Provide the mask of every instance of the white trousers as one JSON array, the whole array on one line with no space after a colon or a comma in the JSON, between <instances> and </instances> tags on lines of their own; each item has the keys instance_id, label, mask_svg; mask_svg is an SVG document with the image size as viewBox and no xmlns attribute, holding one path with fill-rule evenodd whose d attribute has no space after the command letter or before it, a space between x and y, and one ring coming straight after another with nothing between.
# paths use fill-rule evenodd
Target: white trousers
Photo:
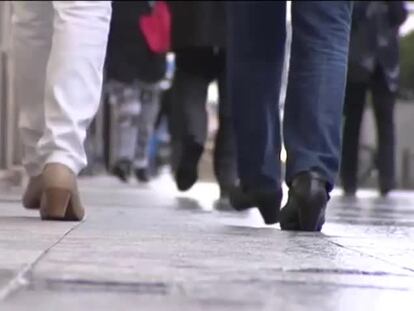
<instances>
[{"instance_id":1,"label":"white trousers","mask_svg":"<svg viewBox=\"0 0 414 311\"><path fill-rule=\"evenodd\" d=\"M87 165L84 143L87 128L97 111L100 102L104 63L111 13L111 1L13 1L13 32L12 53L14 72L14 98L20 109L19 128L24 150L23 163L30 177L40 175L46 163L61 163L67 166L76 174Z\"/></svg>"}]
</instances>

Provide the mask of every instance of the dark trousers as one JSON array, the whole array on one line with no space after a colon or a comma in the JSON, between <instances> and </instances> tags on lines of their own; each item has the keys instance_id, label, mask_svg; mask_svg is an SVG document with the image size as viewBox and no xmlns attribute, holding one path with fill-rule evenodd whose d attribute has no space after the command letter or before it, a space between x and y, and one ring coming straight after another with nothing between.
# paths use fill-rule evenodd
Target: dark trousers
<instances>
[{"instance_id":1,"label":"dark trousers","mask_svg":"<svg viewBox=\"0 0 414 311\"><path fill-rule=\"evenodd\" d=\"M208 117L206 109L208 86L214 80L218 80L219 102L218 107L219 127L215 142L214 157L214 172L220 186L226 187L235 183L237 176L235 153L235 146L232 125L231 108L227 99L225 62L226 60L224 51L207 47L201 48L183 49L176 51L176 71L172 87L170 91L171 108L170 113L171 117L172 155L173 168L177 164L186 145L196 144L203 147L206 141L208 129Z\"/></svg>"},{"instance_id":2,"label":"dark trousers","mask_svg":"<svg viewBox=\"0 0 414 311\"><path fill-rule=\"evenodd\" d=\"M372 105L375 115L377 131L377 142L378 148L376 162L379 173L379 186L381 190L389 190L393 188L395 183L395 152L394 129L394 109L396 94L390 91L381 70L377 70L370 81L366 83L357 83L348 81L346 91L344 113L345 119L343 137L343 149L342 154L341 177L342 184L345 190L350 191L356 191L358 184L357 176L358 168L358 156L360 132L362 118L366 102L366 95L369 90L372 94Z\"/></svg>"},{"instance_id":3,"label":"dark trousers","mask_svg":"<svg viewBox=\"0 0 414 311\"><path fill-rule=\"evenodd\" d=\"M352 6L351 2L345 1L292 1L292 22L293 32L291 49L290 68L284 115L283 137L287 152L286 180L288 185L297 174L304 171L315 170L324 175L331 189L339 168L341 137L341 124ZM238 154L238 169L241 182L245 187L275 189L281 185L281 166L280 161L281 137L278 105L284 55L285 37L285 2L273 1L228 1L229 28L228 71L230 86L230 98L232 102Z\"/></svg>"}]
</instances>

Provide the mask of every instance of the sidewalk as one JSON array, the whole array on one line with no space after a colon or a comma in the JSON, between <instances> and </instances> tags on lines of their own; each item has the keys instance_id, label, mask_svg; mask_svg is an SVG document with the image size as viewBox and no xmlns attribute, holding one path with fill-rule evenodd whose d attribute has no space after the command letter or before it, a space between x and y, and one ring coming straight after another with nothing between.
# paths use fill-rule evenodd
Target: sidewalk
<instances>
[{"instance_id":1,"label":"sidewalk","mask_svg":"<svg viewBox=\"0 0 414 311\"><path fill-rule=\"evenodd\" d=\"M199 184L190 194L179 195L168 178L154 182L151 186L123 185L110 177L95 177L81 182L85 205L88 206L88 218L84 223L40 222L36 212L23 210L19 201L19 189L3 192L0 197L0 310L150 310L299 310L414 310L414 193L396 193L388 200L376 200L375 193L363 192L357 202L346 201L335 195L329 210L328 223L321 234L282 232L276 226L264 227L256 210L243 213L217 211L213 207L218 191L212 184Z\"/></svg>"}]
</instances>

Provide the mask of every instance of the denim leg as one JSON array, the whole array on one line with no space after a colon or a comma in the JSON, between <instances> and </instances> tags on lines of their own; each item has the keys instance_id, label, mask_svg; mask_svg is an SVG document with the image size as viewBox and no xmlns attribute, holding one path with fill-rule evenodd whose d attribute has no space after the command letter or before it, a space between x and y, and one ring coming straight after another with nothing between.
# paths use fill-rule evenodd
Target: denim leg
<instances>
[{"instance_id":1,"label":"denim leg","mask_svg":"<svg viewBox=\"0 0 414 311\"><path fill-rule=\"evenodd\" d=\"M284 139L288 157L286 179L289 184L297 173L313 169L324 175L329 183L329 188L332 188L339 168L341 143L341 120L344 97L351 16L352 10L352 2L344 1L293 1L292 6L292 41L289 77L284 119Z\"/></svg>"},{"instance_id":2,"label":"denim leg","mask_svg":"<svg viewBox=\"0 0 414 311\"><path fill-rule=\"evenodd\" d=\"M278 103L284 54L286 10L286 2L268 1L228 1L228 23L229 27L228 50L228 67L229 97L232 104L238 156L238 167L239 175L242 185L248 188L261 188L276 189L280 184L280 128Z\"/></svg>"}]
</instances>

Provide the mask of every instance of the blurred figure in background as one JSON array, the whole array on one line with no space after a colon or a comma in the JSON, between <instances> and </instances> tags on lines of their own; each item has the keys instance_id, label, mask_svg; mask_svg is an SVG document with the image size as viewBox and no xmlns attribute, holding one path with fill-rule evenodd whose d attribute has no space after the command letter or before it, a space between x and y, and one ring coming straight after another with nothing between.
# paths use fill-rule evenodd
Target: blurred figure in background
<instances>
[{"instance_id":1,"label":"blurred figure in background","mask_svg":"<svg viewBox=\"0 0 414 311\"><path fill-rule=\"evenodd\" d=\"M150 141L149 154L149 162L150 172L153 177L157 176L163 171L161 170L164 166L170 168L171 156L171 139L170 134L169 121L170 99L171 89L168 89L162 94L161 105L159 113L156 120L154 132ZM174 61L168 59L170 64L169 65L170 67L173 66Z\"/></svg>"},{"instance_id":2,"label":"blurred figure in background","mask_svg":"<svg viewBox=\"0 0 414 311\"><path fill-rule=\"evenodd\" d=\"M219 109L218 113L219 127L215 142L214 157L214 172L219 184L222 198L227 197L228 191L236 182L235 149L234 139L232 130L231 109L227 96L226 83L226 27L225 6L224 2L214 1L169 1L172 15L172 47L176 57L176 70L171 92L171 120L170 124L172 139L172 164L178 190L185 191L191 188L198 179L198 165L203 152L207 136L208 124L208 117L206 109L208 87L212 81L217 80L219 92Z\"/></svg>"},{"instance_id":3,"label":"blurred figure in background","mask_svg":"<svg viewBox=\"0 0 414 311\"><path fill-rule=\"evenodd\" d=\"M150 177L148 169L149 163L149 143L153 133L155 121L158 114L166 69L166 51L153 51L146 38L140 23L140 18L153 18L156 9L157 1L135 1L129 2L113 1L113 12L108 45L106 69L107 80L105 85L109 103L117 107L117 132L116 160L112 172L123 181L127 182L132 172L140 182L148 182Z\"/></svg>"},{"instance_id":4,"label":"blurred figure in background","mask_svg":"<svg viewBox=\"0 0 414 311\"><path fill-rule=\"evenodd\" d=\"M19 127L24 150L23 163L30 180L23 198L23 205L27 208L40 210L41 219L58 220L80 220L84 218L85 211L80 201L77 185L77 174L88 164L84 144L87 128L97 112L100 101L105 54L111 15L111 2L104 1L13 1L13 32L12 43L14 99L20 110Z\"/></svg>"},{"instance_id":5,"label":"blurred figure in background","mask_svg":"<svg viewBox=\"0 0 414 311\"><path fill-rule=\"evenodd\" d=\"M408 16L403 1L355 1L354 8L349 57L348 75L344 111L345 118L342 156L341 179L345 195L354 197L358 186L358 152L361 123L368 91L372 93L372 101L377 127L378 151L376 155L376 165L379 171L379 188L381 195L386 196L395 186L395 147L394 110L399 80L399 41L398 29Z\"/></svg>"}]
</instances>

